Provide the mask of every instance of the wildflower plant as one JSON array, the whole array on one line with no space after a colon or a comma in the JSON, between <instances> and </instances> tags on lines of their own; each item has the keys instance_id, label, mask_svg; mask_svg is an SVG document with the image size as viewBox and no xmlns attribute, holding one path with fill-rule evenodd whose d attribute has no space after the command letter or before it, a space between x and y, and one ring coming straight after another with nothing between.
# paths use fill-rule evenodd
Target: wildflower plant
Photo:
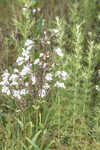
<instances>
[{"instance_id":1,"label":"wildflower plant","mask_svg":"<svg viewBox=\"0 0 100 150\"><path fill-rule=\"evenodd\" d=\"M25 150L41 149L39 150L58 149L62 150L67 149L80 149L84 150L95 149L99 150L100 140L99 132L100 124L100 112L99 108L100 104L99 100L100 98L100 51L99 36L95 32L95 26L92 33L92 26L93 20L97 16L91 18L93 13L94 15L93 9L88 10L88 5L90 0L79 1L75 0L71 0L65 3L68 3L67 19L58 17L56 17L56 26L51 27L45 19L42 12L44 8L39 8L37 1L27 1L22 9L22 20L20 21L14 20L15 30L11 37L14 43L18 53L16 60L12 68L9 67L2 73L0 85L2 95L11 103L8 105L2 104L1 107L6 108L4 111L0 110L0 143L1 149L13 150L16 149ZM95 0L91 4L91 8L94 7ZM50 25L53 23L50 19ZM90 22L88 25L88 18Z\"/></svg>"},{"instance_id":2,"label":"wildflower plant","mask_svg":"<svg viewBox=\"0 0 100 150\"><path fill-rule=\"evenodd\" d=\"M22 9L25 23L23 26L17 23L17 27L21 33L23 37L23 40L21 44L21 47L19 47L19 54L16 60L16 67L12 69L11 73L6 69L2 75L2 81L0 82L1 88L2 93L3 93L14 99L15 99L22 103L23 102L31 100L31 102L33 98L45 98L50 92L53 89L57 87L64 88L66 87L63 81L65 81L67 77L67 73L63 70L59 70L58 64L57 63L58 70L58 72L56 68L56 63L55 58L58 57L63 57L63 53L61 49L62 48L57 47L59 48L52 47L51 40L50 42L50 38L53 34L54 38L55 36L59 31L51 30L51 31L48 35L48 31L44 30L45 26L42 22L38 20L36 22L35 14L33 16L33 22L31 22L32 13L36 13L40 10L38 10L34 11L30 9L30 4L29 6L28 4L24 6L26 7ZM32 27L34 32L32 37L28 39L28 36L31 32ZM39 26L42 26L39 28L43 29L43 31L41 30L38 34ZM62 79L62 82L58 81ZM36 28L36 31L33 29ZM37 29L36 27L37 24Z\"/></svg>"},{"instance_id":3,"label":"wildflower plant","mask_svg":"<svg viewBox=\"0 0 100 150\"><path fill-rule=\"evenodd\" d=\"M10 67L4 71L1 76L0 89L1 87L1 94L5 96L10 102L9 106L7 105L9 109L13 111L15 116L13 116L14 124L18 129L19 136L14 137L12 133L12 139L15 138L15 144L17 141L21 141L22 146L18 144L16 149L20 149L24 147L30 145L30 149L33 149L34 146L27 142L33 139L38 132L42 130L40 137L39 135L38 147L40 146L44 150L44 143L52 143L51 136L49 141L45 140L45 134L48 134L48 130L47 128L49 120L48 116L52 114L52 107L49 111L49 105L53 105L49 95L53 95L57 90L61 88L65 90L66 86L66 80L68 76L66 71L62 68L60 63L64 57L64 52L60 45L56 46L56 41L58 37L59 33L59 29L46 29L45 22L41 13L41 9L38 8L37 3L34 2L25 4L22 10L22 20L20 21L14 20L15 30L11 35L11 39L15 42L15 46L17 49L18 55L14 64L14 67ZM6 142L5 143L5 147L9 148ZM50 104L48 102L50 99ZM8 121L11 123L11 120ZM10 131L13 133L13 130ZM58 58L60 61L59 63ZM16 109L11 108L13 107ZM29 139L28 141L25 140ZM11 107L10 106L11 103Z\"/></svg>"}]
</instances>

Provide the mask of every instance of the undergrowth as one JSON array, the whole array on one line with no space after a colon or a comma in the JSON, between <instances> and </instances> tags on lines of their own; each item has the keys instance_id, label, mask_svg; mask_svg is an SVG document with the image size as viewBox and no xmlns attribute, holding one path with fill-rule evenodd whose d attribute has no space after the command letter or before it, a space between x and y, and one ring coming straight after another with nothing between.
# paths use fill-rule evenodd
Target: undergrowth
<instances>
[{"instance_id":1,"label":"undergrowth","mask_svg":"<svg viewBox=\"0 0 100 150\"><path fill-rule=\"evenodd\" d=\"M6 70L2 69L0 87L1 85L1 90L0 94L2 98L0 105L0 149L3 150L99 150L100 144L100 109L99 111L100 103L99 101L100 97L100 59L99 28L96 26L99 25L100 19L98 12L99 5L96 0L86 0L82 1L74 0L69 0L67 4L68 13L63 17L57 17L50 23L42 12L42 9L37 1L27 1L22 9L22 20L18 21L16 17L13 20L15 29L12 33L10 37L6 37L5 43L6 47ZM17 54L15 62L11 67L9 63L9 48L14 46L17 50Z\"/></svg>"}]
</instances>

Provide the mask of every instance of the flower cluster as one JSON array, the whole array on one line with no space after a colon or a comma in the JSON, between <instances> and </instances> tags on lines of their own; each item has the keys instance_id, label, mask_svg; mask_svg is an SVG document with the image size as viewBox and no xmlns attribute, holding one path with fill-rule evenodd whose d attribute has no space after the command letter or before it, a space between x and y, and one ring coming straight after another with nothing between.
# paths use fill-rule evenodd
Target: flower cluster
<instances>
[{"instance_id":1,"label":"flower cluster","mask_svg":"<svg viewBox=\"0 0 100 150\"><path fill-rule=\"evenodd\" d=\"M100 89L99 85L96 85L96 90L99 91L100 91Z\"/></svg>"},{"instance_id":2,"label":"flower cluster","mask_svg":"<svg viewBox=\"0 0 100 150\"><path fill-rule=\"evenodd\" d=\"M49 49L51 42L48 40L49 38L46 31L44 31L44 39L42 38L40 42L43 44L44 44L44 40L47 44L47 47L49 47L44 49L46 50L40 51L39 50L38 55L36 55L35 46L36 43L33 40L27 39L25 42L20 55L16 60L16 64L17 64L16 68L13 69L13 73L9 73L8 70L5 70L1 77L2 77L2 81L0 82L1 88L2 93L8 94L7 95L17 99L23 99L28 96L37 96L43 98L47 96L49 92L50 91L51 91L53 87L55 88L57 87L62 88L66 88L65 84L64 83L67 78L67 73L64 71L55 71L56 63L53 59L56 54L61 57L65 56L64 55L61 49L62 48L57 47L57 48L51 51ZM54 29L52 29L51 34L52 35L56 34L56 37L59 32L58 30ZM26 11L27 7L23 8L24 13ZM35 13L35 10L32 11Z\"/></svg>"},{"instance_id":3,"label":"flower cluster","mask_svg":"<svg viewBox=\"0 0 100 150\"><path fill-rule=\"evenodd\" d=\"M26 13L29 8L29 7L26 3L25 5L22 9L22 12L25 13ZM35 8L30 11L34 14L41 11L41 9L39 8Z\"/></svg>"},{"instance_id":4,"label":"flower cluster","mask_svg":"<svg viewBox=\"0 0 100 150\"><path fill-rule=\"evenodd\" d=\"M58 56L63 56L62 50L60 48L56 48L58 49L55 49L55 53L56 52Z\"/></svg>"},{"instance_id":5,"label":"flower cluster","mask_svg":"<svg viewBox=\"0 0 100 150\"><path fill-rule=\"evenodd\" d=\"M0 84L2 87L2 93L4 93L8 95L18 99L22 99L27 95L31 94L32 95L38 96L42 98L47 96L48 91L50 91L51 90L51 85L53 85L52 87L56 87L65 88L64 82L61 81L61 82L58 80L66 80L67 76L67 73L64 71L58 71L54 72L52 68L55 66L51 58L52 56L49 51L47 51L44 53L40 53L38 58L33 59L33 55L32 51L34 50L34 41L27 39L22 50L22 51L21 55L17 58L16 62L18 67L14 69L12 74L9 73L6 69L2 75L2 80L0 83ZM63 54L60 48L58 48L54 51L60 56L63 56Z\"/></svg>"}]
</instances>

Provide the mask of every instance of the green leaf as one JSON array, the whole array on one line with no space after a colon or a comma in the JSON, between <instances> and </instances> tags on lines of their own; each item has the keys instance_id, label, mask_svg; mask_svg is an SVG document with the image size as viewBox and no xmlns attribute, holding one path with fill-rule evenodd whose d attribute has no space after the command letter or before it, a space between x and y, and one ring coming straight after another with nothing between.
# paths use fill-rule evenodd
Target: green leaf
<instances>
[{"instance_id":1,"label":"green leaf","mask_svg":"<svg viewBox=\"0 0 100 150\"><path fill-rule=\"evenodd\" d=\"M32 139L31 141L27 136L26 139L31 145L29 148L30 150L32 147L32 145L35 149L33 150L40 150L40 149L36 144L37 139L39 136L41 132L41 131L42 130L38 131Z\"/></svg>"},{"instance_id":2,"label":"green leaf","mask_svg":"<svg viewBox=\"0 0 100 150\"><path fill-rule=\"evenodd\" d=\"M42 20L43 17L41 15L38 21L37 32L37 34L38 38L41 32L42 32L42 26L43 28L42 24L43 18Z\"/></svg>"},{"instance_id":3,"label":"green leaf","mask_svg":"<svg viewBox=\"0 0 100 150\"><path fill-rule=\"evenodd\" d=\"M22 120L21 122L18 118L17 120L18 124L19 124L21 129L23 129L23 125L24 126L22 122Z\"/></svg>"},{"instance_id":4,"label":"green leaf","mask_svg":"<svg viewBox=\"0 0 100 150\"><path fill-rule=\"evenodd\" d=\"M30 140L27 136L26 139L31 145L29 148L29 150L33 147L32 146L36 149L33 150L40 150L38 146L33 142L35 141Z\"/></svg>"},{"instance_id":5,"label":"green leaf","mask_svg":"<svg viewBox=\"0 0 100 150\"><path fill-rule=\"evenodd\" d=\"M42 130L38 131L32 139L33 142L36 143L36 141L39 136L41 132L41 131Z\"/></svg>"},{"instance_id":6,"label":"green leaf","mask_svg":"<svg viewBox=\"0 0 100 150\"><path fill-rule=\"evenodd\" d=\"M51 146L55 141L53 139L46 147L44 150L49 150L49 149Z\"/></svg>"},{"instance_id":7,"label":"green leaf","mask_svg":"<svg viewBox=\"0 0 100 150\"><path fill-rule=\"evenodd\" d=\"M25 145L25 144L21 142L21 144L25 150L29 150L28 149Z\"/></svg>"}]
</instances>

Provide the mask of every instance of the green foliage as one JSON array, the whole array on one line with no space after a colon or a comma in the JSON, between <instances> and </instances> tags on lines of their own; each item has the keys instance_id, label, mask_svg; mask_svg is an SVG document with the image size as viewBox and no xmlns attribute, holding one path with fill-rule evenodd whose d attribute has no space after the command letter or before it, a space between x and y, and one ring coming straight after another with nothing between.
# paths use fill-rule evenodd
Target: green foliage
<instances>
[{"instance_id":1,"label":"green foliage","mask_svg":"<svg viewBox=\"0 0 100 150\"><path fill-rule=\"evenodd\" d=\"M30 12L33 3L28 4L29 10L23 13L22 22L14 18L14 26L18 28L18 34L21 38L21 40L15 37L14 33L8 38L6 38L6 67L9 67L9 70L12 70L9 64L8 54L9 44L9 38L13 41L16 46L18 50L18 55L20 55L25 41L28 38L35 40L37 45L33 48L37 50L34 55L35 59L39 57L39 53L45 49L50 49L51 52L56 47L61 48L64 54L64 56L60 58L53 56L56 62L55 73L58 68L67 71L67 80L65 81L66 89L53 89L50 93L45 99L34 98L31 96L27 98L31 101L29 107L26 107L27 103L23 104L18 101L14 101L6 96L2 98L0 109L0 150L47 150L51 149L60 150L100 150L100 100L100 77L99 73L100 65L100 61L99 26L100 22L99 11L99 7L96 0L79 0L68 0L67 5L67 12L66 16L60 17L56 17L56 21L52 19L50 25L48 19L45 27L43 24L45 13L41 15L41 12L33 16ZM54 27L59 31L55 37L51 36L50 39L51 44L47 47L44 41L43 46L39 41L43 41L44 31L47 31L50 35L49 31ZM34 7L43 7L43 3L38 4L35 0ZM50 5L54 7L54 1L49 1L53 5ZM26 1L22 0L21 3L26 3ZM44 0L44 4L48 3ZM63 1L63 5L67 2ZM95 88L98 84L98 89Z\"/></svg>"}]
</instances>

